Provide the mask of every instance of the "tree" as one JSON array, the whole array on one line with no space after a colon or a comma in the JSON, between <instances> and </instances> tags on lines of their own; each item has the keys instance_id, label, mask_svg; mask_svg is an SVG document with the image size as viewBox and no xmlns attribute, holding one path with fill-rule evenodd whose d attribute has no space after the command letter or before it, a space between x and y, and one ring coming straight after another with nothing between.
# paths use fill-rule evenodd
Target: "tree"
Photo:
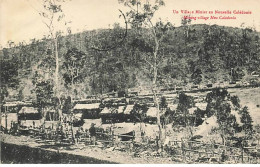
<instances>
[{"instance_id":1,"label":"tree","mask_svg":"<svg viewBox=\"0 0 260 167\"><path fill-rule=\"evenodd\" d=\"M185 42L186 44L190 39L190 29L191 21L193 21L189 18L190 19L183 17L182 16L181 23L181 24L184 28L185 29L184 32L185 38L184 36Z\"/></svg>"},{"instance_id":2,"label":"tree","mask_svg":"<svg viewBox=\"0 0 260 167\"><path fill-rule=\"evenodd\" d=\"M72 108L73 108L72 105L72 100L70 96L68 96L65 100L62 110L62 114L63 113L69 114L70 113Z\"/></svg>"},{"instance_id":3,"label":"tree","mask_svg":"<svg viewBox=\"0 0 260 167\"><path fill-rule=\"evenodd\" d=\"M240 101L239 97L235 95L236 96L231 96L230 99L232 103L235 107L240 108L241 106L240 105Z\"/></svg>"},{"instance_id":4,"label":"tree","mask_svg":"<svg viewBox=\"0 0 260 167\"><path fill-rule=\"evenodd\" d=\"M164 23L160 20L154 24L153 21L154 15L160 7L165 5L164 1L162 0L148 1L144 2L139 0L122 0L118 1L131 9L126 15L128 16L128 22L132 25L132 29L136 31L136 38L134 43L140 41L141 47L140 45L138 49L142 52L143 59L150 68L150 73L149 77L151 78L152 82L151 90L152 90L154 98L154 103L158 110L157 117L157 122L159 129L159 137L161 140L161 129L160 112L159 114L160 108L159 103L157 95L158 73L158 68L160 64L160 58L162 58L160 51L161 43L165 35L172 26L169 22ZM145 36L145 31L149 31L149 36Z\"/></svg>"},{"instance_id":5,"label":"tree","mask_svg":"<svg viewBox=\"0 0 260 167\"><path fill-rule=\"evenodd\" d=\"M243 129L245 133L245 137L249 139L252 137L253 133L253 127L252 122L253 122L251 117L248 111L248 107L246 106L244 107L243 107L241 111L239 113L241 116L241 123L243 123L242 128Z\"/></svg>"},{"instance_id":6,"label":"tree","mask_svg":"<svg viewBox=\"0 0 260 167\"><path fill-rule=\"evenodd\" d=\"M230 96L230 95L226 89L219 88L215 88L211 92L207 94L206 99L207 104L206 113L208 117L215 116L216 116L218 125L219 125L220 135L221 136L223 145L226 145L226 142L228 138L233 137L234 133L236 132L236 128L238 125L236 119L236 117L232 114L231 113L233 106L239 106L237 103L240 101L235 97Z\"/></svg>"},{"instance_id":7,"label":"tree","mask_svg":"<svg viewBox=\"0 0 260 167\"><path fill-rule=\"evenodd\" d=\"M202 80L202 71L199 69L195 70L195 72L191 75L191 79L192 79L194 84L200 84Z\"/></svg>"},{"instance_id":8,"label":"tree","mask_svg":"<svg viewBox=\"0 0 260 167\"><path fill-rule=\"evenodd\" d=\"M60 62L59 53L59 49L58 38L60 37L61 33L61 32L57 30L58 28L58 23L60 23L63 19L65 16L62 9L62 3L66 1L64 0L43 0L41 1L43 9L39 10L36 9L38 13L41 17L44 24L48 29L49 33L49 37L51 38L52 47L51 49L53 54L55 58L55 67L54 84L53 91L56 97L57 96L59 98L60 94L59 87L60 89L60 84L59 79L60 81L59 74L59 60ZM67 25L67 21L63 24Z\"/></svg>"},{"instance_id":9,"label":"tree","mask_svg":"<svg viewBox=\"0 0 260 167\"><path fill-rule=\"evenodd\" d=\"M231 75L230 73L232 80L233 81L241 80L245 75L244 69L240 67L236 67L231 69Z\"/></svg>"},{"instance_id":10,"label":"tree","mask_svg":"<svg viewBox=\"0 0 260 167\"><path fill-rule=\"evenodd\" d=\"M60 59L59 54L59 45L58 40L61 34L61 31L58 31L58 23L62 23L61 22L65 16L62 9L62 3L66 1L67 0L41 0L41 9L39 10L35 9L41 17L42 21L47 28L49 32L48 38L49 36L50 40L46 39L51 42L51 53L55 59L55 69L53 81L54 84L52 88L53 88L53 92L54 96L58 98L58 101L56 109L58 110L59 117L62 117L60 110L61 108L60 89L61 86L60 83L59 71L60 73L59 67L60 67L59 63ZM67 21L63 24L67 25Z\"/></svg>"},{"instance_id":11,"label":"tree","mask_svg":"<svg viewBox=\"0 0 260 167\"><path fill-rule=\"evenodd\" d=\"M5 60L1 59L0 64L0 79L1 83L0 86L0 91L1 95L0 104L2 104L4 100L8 95L8 88L17 88L20 81L19 82L18 73L18 64L16 60L16 59Z\"/></svg>"},{"instance_id":12,"label":"tree","mask_svg":"<svg viewBox=\"0 0 260 167\"><path fill-rule=\"evenodd\" d=\"M193 130L192 132L191 121L189 120L193 119L189 116L189 110L187 110L191 108L195 105L194 98L191 96L186 95L184 92L181 92L179 95L178 100L179 102L177 108L177 112L175 114L175 118L174 123L176 124L185 126L191 135L192 137L193 135Z\"/></svg>"},{"instance_id":13,"label":"tree","mask_svg":"<svg viewBox=\"0 0 260 167\"><path fill-rule=\"evenodd\" d=\"M134 105L133 109L130 113L131 116L133 121L135 122L139 122L140 124L140 131L142 135L144 131L144 129L142 126L142 123L148 118L147 115L146 115L149 108L147 105L148 104L138 104L138 103ZM142 136L143 138L143 135Z\"/></svg>"},{"instance_id":14,"label":"tree","mask_svg":"<svg viewBox=\"0 0 260 167\"><path fill-rule=\"evenodd\" d=\"M65 83L65 87L70 90L70 89L74 90L75 88L74 86L75 84L83 82L84 79L86 75L86 66L91 62L87 61L87 59L85 53L82 52L75 48L71 48L73 49L69 49L65 55L64 53L64 61L62 67L63 67L61 71ZM70 92L71 93L74 91Z\"/></svg>"},{"instance_id":15,"label":"tree","mask_svg":"<svg viewBox=\"0 0 260 167\"><path fill-rule=\"evenodd\" d=\"M149 108L146 104L135 104L133 109L130 113L134 119L134 121L136 121L142 123L145 119L146 117L147 119L146 114L146 113Z\"/></svg>"},{"instance_id":16,"label":"tree","mask_svg":"<svg viewBox=\"0 0 260 167\"><path fill-rule=\"evenodd\" d=\"M160 104L160 109L167 109L168 103L167 105L166 97L163 96L161 99Z\"/></svg>"},{"instance_id":17,"label":"tree","mask_svg":"<svg viewBox=\"0 0 260 167\"><path fill-rule=\"evenodd\" d=\"M36 104L44 118L45 118L45 112L44 112L47 106L53 106L53 101L52 101L54 97L53 87L53 83L51 79L46 79L40 74L36 71L33 77L33 79L32 81L35 87L36 100Z\"/></svg>"}]
</instances>

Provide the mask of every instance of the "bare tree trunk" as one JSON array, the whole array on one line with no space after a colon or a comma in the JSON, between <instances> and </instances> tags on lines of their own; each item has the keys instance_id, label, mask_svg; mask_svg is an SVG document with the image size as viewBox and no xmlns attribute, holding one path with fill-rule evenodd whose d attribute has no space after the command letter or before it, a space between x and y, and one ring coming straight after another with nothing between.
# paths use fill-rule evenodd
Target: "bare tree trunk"
<instances>
[{"instance_id":1,"label":"bare tree trunk","mask_svg":"<svg viewBox=\"0 0 260 167\"><path fill-rule=\"evenodd\" d=\"M159 48L159 43L155 35L154 39L155 37L155 49L153 54L154 54L153 72L153 89L154 103L157 109L157 123L159 130L159 139L161 142L162 136L162 132L161 127L162 129L160 118L160 112L159 103L157 97L157 76L158 72L157 61L157 56Z\"/></svg>"},{"instance_id":2,"label":"bare tree trunk","mask_svg":"<svg viewBox=\"0 0 260 167\"><path fill-rule=\"evenodd\" d=\"M55 83L54 90L55 88L54 93L56 97L57 97L59 101L59 105L58 109L59 121L62 117L61 105L60 92L59 76L59 61L58 46L58 36L56 35L57 36L53 37L54 42L55 58L56 65L55 70L55 80L54 78Z\"/></svg>"},{"instance_id":3,"label":"bare tree trunk","mask_svg":"<svg viewBox=\"0 0 260 167\"><path fill-rule=\"evenodd\" d=\"M60 96L58 95L59 93L59 63L58 48L58 43L57 39L58 40L56 36L54 39L55 55L56 66L55 69L55 94L58 98Z\"/></svg>"}]
</instances>

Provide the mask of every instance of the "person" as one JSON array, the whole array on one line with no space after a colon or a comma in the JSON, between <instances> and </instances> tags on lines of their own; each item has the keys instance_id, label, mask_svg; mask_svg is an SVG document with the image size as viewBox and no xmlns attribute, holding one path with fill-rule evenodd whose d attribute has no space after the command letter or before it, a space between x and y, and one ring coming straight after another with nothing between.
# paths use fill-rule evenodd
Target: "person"
<instances>
[{"instance_id":1,"label":"person","mask_svg":"<svg viewBox=\"0 0 260 167\"><path fill-rule=\"evenodd\" d=\"M91 142L94 146L96 143L96 132L95 125L96 124L92 123L90 128L89 131Z\"/></svg>"},{"instance_id":2,"label":"person","mask_svg":"<svg viewBox=\"0 0 260 167\"><path fill-rule=\"evenodd\" d=\"M76 143L80 142L79 141L80 135L79 128L76 132L75 136L76 140Z\"/></svg>"},{"instance_id":3,"label":"person","mask_svg":"<svg viewBox=\"0 0 260 167\"><path fill-rule=\"evenodd\" d=\"M35 130L35 122L33 120L33 127Z\"/></svg>"}]
</instances>

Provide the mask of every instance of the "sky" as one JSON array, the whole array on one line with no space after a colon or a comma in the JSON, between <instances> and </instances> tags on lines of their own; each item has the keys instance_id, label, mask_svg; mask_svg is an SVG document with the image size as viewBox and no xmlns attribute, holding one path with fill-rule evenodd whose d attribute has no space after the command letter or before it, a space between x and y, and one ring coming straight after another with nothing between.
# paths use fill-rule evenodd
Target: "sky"
<instances>
[{"instance_id":1,"label":"sky","mask_svg":"<svg viewBox=\"0 0 260 167\"><path fill-rule=\"evenodd\" d=\"M190 16L197 17L196 20L192 20L192 24L207 24L211 25L215 24L220 25L236 27L240 27L243 22L245 27L253 27L258 31L260 31L260 0L165 0L165 6L161 7L154 17L154 22L160 18L169 21L176 26L180 26L182 16ZM37 11L41 9L41 0L0 0L0 45L3 47L7 46L7 41L14 41L16 44L23 41L29 43L32 38L40 39L48 33L48 28L43 24L42 20ZM65 20L72 22L68 25L72 28L72 33L101 28L108 28L116 22L123 24L124 20L119 17L120 13L118 9L121 9L124 13L129 9L118 3L118 0L71 0L63 4L63 11L65 15ZM203 11L211 11L215 12L215 10L224 11L229 10L232 14L214 14L182 14L180 10L185 10L194 11L198 10ZM252 14L233 14L234 10L245 11L250 11ZM236 17L236 19L219 19L220 15L223 17L225 16ZM68 26L56 26L64 32ZM218 18L218 19L203 19L212 15ZM180 13L173 13L173 9L179 12ZM203 16L203 18L199 19L197 18Z\"/></svg>"}]
</instances>

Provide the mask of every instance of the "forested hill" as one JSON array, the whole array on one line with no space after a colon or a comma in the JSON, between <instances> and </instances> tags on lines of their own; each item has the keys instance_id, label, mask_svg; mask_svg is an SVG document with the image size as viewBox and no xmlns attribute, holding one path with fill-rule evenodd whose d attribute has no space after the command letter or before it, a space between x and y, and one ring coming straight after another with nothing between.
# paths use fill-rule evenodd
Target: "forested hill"
<instances>
[{"instance_id":1,"label":"forested hill","mask_svg":"<svg viewBox=\"0 0 260 167\"><path fill-rule=\"evenodd\" d=\"M123 36L124 29L116 26L110 30L102 30L88 31L59 38L58 44L60 63L59 75L62 93L65 96L69 95L75 98L84 98L88 95L99 94L115 91L122 91L130 88L149 85L150 80L152 73L147 61L152 59L153 41L146 30L141 30L138 32L132 30L128 30L127 38L123 42L118 39ZM203 84L242 79L246 77L255 71L260 72L260 46L259 33L249 28L237 28L225 27L214 25L190 25L174 28L167 33L160 46L159 50L160 62L158 74L158 86L165 87L180 86L190 84ZM53 55L53 49L49 39L43 39L39 41L33 39L29 45L14 45L10 43L11 48L5 48L0 51L1 63L1 101L5 98L15 98L20 100L29 99L35 99L37 93L41 92L42 89L51 90L53 86L53 79L55 68L55 58ZM106 51L98 51L90 48L93 46L100 48L105 48L111 46L119 42L121 42L119 46L112 50Z\"/></svg>"}]
</instances>

